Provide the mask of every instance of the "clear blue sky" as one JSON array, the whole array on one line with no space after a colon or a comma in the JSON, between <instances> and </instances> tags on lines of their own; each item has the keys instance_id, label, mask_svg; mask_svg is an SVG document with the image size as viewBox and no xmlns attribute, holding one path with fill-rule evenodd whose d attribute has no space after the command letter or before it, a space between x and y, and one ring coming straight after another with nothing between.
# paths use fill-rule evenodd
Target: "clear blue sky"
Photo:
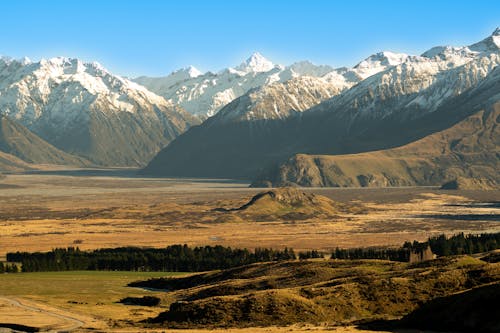
<instances>
[{"instance_id":1,"label":"clear blue sky","mask_svg":"<svg viewBox=\"0 0 500 333\"><path fill-rule=\"evenodd\" d=\"M464 45L484 38L500 25L500 1L423 0L415 1L354 1L314 1L242 0L198 1L108 0L24 1L4 0L0 7L0 54L17 58L27 56L35 60L57 56L78 57L88 61L96 60L112 71L126 76L149 75L156 76L165 75L175 69L192 64L202 70L218 70L224 67L236 65L256 50L274 62L284 64L306 59L318 64L329 64L333 66L352 66L363 58L378 51L387 50L418 54L433 46L445 44Z\"/></svg>"}]
</instances>

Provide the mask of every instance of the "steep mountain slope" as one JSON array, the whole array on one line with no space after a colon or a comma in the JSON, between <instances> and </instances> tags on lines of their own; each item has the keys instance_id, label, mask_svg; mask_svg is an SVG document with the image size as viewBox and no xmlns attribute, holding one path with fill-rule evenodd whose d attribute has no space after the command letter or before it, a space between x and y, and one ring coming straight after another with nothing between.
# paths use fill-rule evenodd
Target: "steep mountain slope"
<instances>
[{"instance_id":1,"label":"steep mountain slope","mask_svg":"<svg viewBox=\"0 0 500 333\"><path fill-rule=\"evenodd\" d=\"M266 169L284 162L296 154L348 154L388 149L402 146L434 133L447 129L482 109L487 111L498 99L499 71L497 66L500 62L499 42L500 30L484 40L468 47L456 48L439 47L428 51L423 56L393 57L405 61L368 78L299 115L276 120L263 118L227 123L224 117L213 117L200 126L192 129L164 149L149 165L145 172L169 175L222 177L249 178L260 174ZM229 104L233 110L241 109Z\"/></svg>"},{"instance_id":2,"label":"steep mountain slope","mask_svg":"<svg viewBox=\"0 0 500 333\"><path fill-rule=\"evenodd\" d=\"M259 155L266 145L267 138L275 132L280 132L282 126L286 125L286 119L300 116L302 111L339 92L337 85L331 84L320 78L304 77L298 77L283 83L276 83L256 89L236 99L225 107L214 116L205 121L202 125L193 127L186 134L181 136L155 157L143 171L147 174L174 174L179 176L192 175L211 177L234 177L240 174L251 174L252 170L247 171L245 165L254 166L253 155ZM278 142L289 142L285 136ZM238 169L231 169L232 162ZM200 164L209 161L204 165Z\"/></svg>"},{"instance_id":3,"label":"steep mountain slope","mask_svg":"<svg viewBox=\"0 0 500 333\"><path fill-rule=\"evenodd\" d=\"M101 165L143 165L160 149L191 125L198 123L197 119L141 86L118 76L113 75L97 63L85 63L77 59L55 58L33 63L28 60L18 61L5 58L0 58L0 112L19 122L46 141L67 152L77 154Z\"/></svg>"},{"instance_id":4,"label":"steep mountain slope","mask_svg":"<svg viewBox=\"0 0 500 333\"><path fill-rule=\"evenodd\" d=\"M22 168L28 167L25 163L44 164L54 164L78 166L86 166L91 164L85 159L71 155L60 150L51 145L31 132L23 126L7 118L6 116L0 115L0 151L7 154L15 156L24 162L23 164L9 156L4 156L3 161L5 162L0 164L1 169L3 164L7 170L11 170L11 167Z\"/></svg>"},{"instance_id":5,"label":"steep mountain slope","mask_svg":"<svg viewBox=\"0 0 500 333\"><path fill-rule=\"evenodd\" d=\"M285 119L289 117L297 115L324 100L341 92L341 88L320 78L302 76L288 80L284 83L276 83L251 90L246 94L236 99L220 111L213 121L219 124L223 123L252 121Z\"/></svg>"},{"instance_id":6,"label":"steep mountain slope","mask_svg":"<svg viewBox=\"0 0 500 333\"><path fill-rule=\"evenodd\" d=\"M500 186L500 176L498 172L500 168L500 103L496 103L490 111L481 110L448 129L433 134L409 144L398 148L364 153L344 155L296 155L283 164L269 172L268 176L253 183L253 187L294 185L319 187L320 186L360 186L365 187L431 185L440 185L449 180L466 178L478 180L482 187L491 188Z\"/></svg>"},{"instance_id":7,"label":"steep mountain slope","mask_svg":"<svg viewBox=\"0 0 500 333\"><path fill-rule=\"evenodd\" d=\"M225 69L215 74L210 72L203 74L193 67L177 71L166 77L151 78L147 77L138 77L135 81L172 102L181 106L191 113L203 117L211 117L233 100L245 94L252 89L258 88L278 82L285 82L293 78L304 76L323 78L331 84L335 84L339 90L348 88L365 78L402 62L406 59L407 55L388 52L382 52L369 57L352 69L344 68L334 69L329 66L322 65L318 66L306 61L298 62L286 67L274 64L256 52L240 65L235 68Z\"/></svg>"}]
</instances>

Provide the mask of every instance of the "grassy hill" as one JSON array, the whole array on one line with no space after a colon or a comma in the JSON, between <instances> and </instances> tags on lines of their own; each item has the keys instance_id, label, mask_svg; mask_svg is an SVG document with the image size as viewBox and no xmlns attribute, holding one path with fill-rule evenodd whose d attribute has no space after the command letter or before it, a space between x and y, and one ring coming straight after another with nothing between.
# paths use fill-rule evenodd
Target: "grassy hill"
<instances>
[{"instance_id":1,"label":"grassy hill","mask_svg":"<svg viewBox=\"0 0 500 333\"><path fill-rule=\"evenodd\" d=\"M255 221L264 220L302 220L314 218L326 218L335 216L341 212L351 211L350 212L362 210L362 207L338 203L324 196L305 192L295 188L286 187L284 188L278 188L268 191L261 192L251 198L249 201L238 207L220 208L215 209L215 211L229 214L235 217L239 220Z\"/></svg>"},{"instance_id":2,"label":"grassy hill","mask_svg":"<svg viewBox=\"0 0 500 333\"><path fill-rule=\"evenodd\" d=\"M412 264L373 260L318 260L255 264L221 271L205 273L174 279L155 279L132 284L136 286L168 289L168 299L172 300L168 310L147 321L154 326L186 328L199 327L238 327L288 325L296 323L329 324L347 324L365 320L399 318L413 311L421 304L437 297L443 297L478 286L493 284L497 286L500 281L500 263L488 263L466 256L444 258L416 264Z\"/></svg>"}]
</instances>

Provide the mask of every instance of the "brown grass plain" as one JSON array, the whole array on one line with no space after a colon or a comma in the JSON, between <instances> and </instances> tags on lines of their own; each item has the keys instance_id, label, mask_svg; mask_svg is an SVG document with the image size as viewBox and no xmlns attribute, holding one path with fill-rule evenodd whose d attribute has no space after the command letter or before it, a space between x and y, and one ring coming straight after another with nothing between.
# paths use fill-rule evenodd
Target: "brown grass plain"
<instances>
[{"instance_id":1,"label":"brown grass plain","mask_svg":"<svg viewBox=\"0 0 500 333\"><path fill-rule=\"evenodd\" d=\"M289 216L285 218L274 215L263 216L233 212L218 212L213 209L239 207L262 189L248 189L246 183L225 181L182 179L159 179L107 176L63 175L46 174L8 175L0 187L0 258L10 251L45 251L57 247L77 246L83 249L124 246L146 246L161 247L173 244L186 243L193 246L218 244L235 247L271 247L276 248L291 247L297 250L317 249L328 252L336 247L399 245L408 240L425 240L428 236L443 233L452 234L459 232L474 233L500 231L498 204L494 203L500 196L500 191L443 191L435 188L333 189L303 189L327 197L348 207L328 216Z\"/></svg>"}]
</instances>

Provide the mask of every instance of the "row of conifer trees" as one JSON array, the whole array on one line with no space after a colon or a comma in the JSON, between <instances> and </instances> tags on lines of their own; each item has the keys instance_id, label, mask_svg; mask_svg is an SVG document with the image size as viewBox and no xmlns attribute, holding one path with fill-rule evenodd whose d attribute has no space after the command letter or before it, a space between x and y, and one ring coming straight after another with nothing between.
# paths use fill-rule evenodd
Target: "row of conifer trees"
<instances>
[{"instance_id":1,"label":"row of conifer trees","mask_svg":"<svg viewBox=\"0 0 500 333\"><path fill-rule=\"evenodd\" d=\"M229 247L217 246L191 247L184 245L174 245L164 248L147 248L127 247L108 249L101 249L90 251L83 251L76 247L54 249L48 252L37 252L33 253L23 252L7 253L7 261L22 263L22 272L82 270L110 270L133 271L176 271L191 272L230 268L253 263L296 259L293 249L278 250L263 248L258 248L253 251L246 249L233 249Z\"/></svg>"},{"instance_id":2,"label":"row of conifer trees","mask_svg":"<svg viewBox=\"0 0 500 333\"><path fill-rule=\"evenodd\" d=\"M470 254L485 252L494 250L500 248L500 233L485 233L476 235L472 234L465 235L463 232L449 237L443 234L438 236L429 237L427 241L423 242L413 241L415 242L405 242L401 248L366 248L354 248L342 249L338 248L333 251L331 256L335 259L376 259L398 261L405 262L409 261L411 252L416 253L424 251L428 246L434 254L438 256L444 256Z\"/></svg>"},{"instance_id":3,"label":"row of conifer trees","mask_svg":"<svg viewBox=\"0 0 500 333\"><path fill-rule=\"evenodd\" d=\"M216 246L192 247L185 245L173 245L165 248L146 248L128 247L82 251L78 247L58 248L48 252L37 252L33 253L23 252L7 253L8 264L0 263L0 273L21 271L26 272L50 271L86 270L156 271L173 271L194 272L235 267L258 262L265 262L297 259L294 249L287 248L280 250L264 248L258 248L252 251L247 249L234 249L230 247ZM409 261L410 253L417 253L430 247L433 253L439 256L470 254L490 251L500 248L500 233L496 233L473 235L465 235L461 233L450 237L443 235L428 238L427 242L405 242L401 248L363 248L335 249L331 254L331 259L379 259L405 262ZM298 259L323 258L324 254L318 251L299 252ZM20 263L21 270L15 263Z\"/></svg>"}]
</instances>

